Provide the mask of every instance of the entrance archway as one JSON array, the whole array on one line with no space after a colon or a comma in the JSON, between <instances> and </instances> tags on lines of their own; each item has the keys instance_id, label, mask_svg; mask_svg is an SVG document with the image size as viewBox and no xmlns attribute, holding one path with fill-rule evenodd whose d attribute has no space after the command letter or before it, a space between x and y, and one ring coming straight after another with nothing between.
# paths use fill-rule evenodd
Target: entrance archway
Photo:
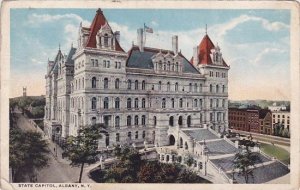
<instances>
[{"instance_id":1,"label":"entrance archway","mask_svg":"<svg viewBox=\"0 0 300 190\"><path fill-rule=\"evenodd\" d=\"M172 135L170 135L169 138L169 145L175 145L175 137Z\"/></svg>"}]
</instances>

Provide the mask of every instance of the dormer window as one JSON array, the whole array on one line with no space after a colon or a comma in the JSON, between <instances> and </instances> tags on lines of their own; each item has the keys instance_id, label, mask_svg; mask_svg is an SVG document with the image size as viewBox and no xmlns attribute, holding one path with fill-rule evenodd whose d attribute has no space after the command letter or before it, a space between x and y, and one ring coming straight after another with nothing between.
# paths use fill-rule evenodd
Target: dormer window
<instances>
[{"instance_id":1,"label":"dormer window","mask_svg":"<svg viewBox=\"0 0 300 190\"><path fill-rule=\"evenodd\" d=\"M109 39L108 34L105 34L104 37L104 47L106 47L107 49L108 45L108 41Z\"/></svg>"},{"instance_id":2,"label":"dormer window","mask_svg":"<svg viewBox=\"0 0 300 190\"><path fill-rule=\"evenodd\" d=\"M221 65L222 63L222 52L221 54L220 49L218 45L216 48L212 50L212 58L214 63Z\"/></svg>"}]
</instances>

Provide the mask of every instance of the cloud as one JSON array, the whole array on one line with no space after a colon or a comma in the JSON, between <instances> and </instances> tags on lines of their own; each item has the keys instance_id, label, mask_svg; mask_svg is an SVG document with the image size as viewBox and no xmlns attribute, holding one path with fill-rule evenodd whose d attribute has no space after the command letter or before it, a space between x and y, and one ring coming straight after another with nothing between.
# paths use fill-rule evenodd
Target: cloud
<instances>
[{"instance_id":1,"label":"cloud","mask_svg":"<svg viewBox=\"0 0 300 190\"><path fill-rule=\"evenodd\" d=\"M151 20L151 25L154 26L158 26L159 24L157 22L153 20L152 22Z\"/></svg>"},{"instance_id":2,"label":"cloud","mask_svg":"<svg viewBox=\"0 0 300 190\"><path fill-rule=\"evenodd\" d=\"M71 20L75 21L79 23L81 21L84 26L89 26L90 24L90 22L86 20L83 19L83 18L76 14L60 14L56 15L44 14L40 14L32 13L28 18L28 24L36 25L46 23L53 22L57 22L63 20Z\"/></svg>"},{"instance_id":3,"label":"cloud","mask_svg":"<svg viewBox=\"0 0 300 190\"><path fill-rule=\"evenodd\" d=\"M271 56L275 54L280 54L287 53L287 51L283 49L271 48L265 48L264 50L260 52L254 60L253 62L254 64L258 64L262 62L260 61L262 61L264 57L269 56Z\"/></svg>"},{"instance_id":4,"label":"cloud","mask_svg":"<svg viewBox=\"0 0 300 190\"><path fill-rule=\"evenodd\" d=\"M40 61L34 58L31 58L31 63L35 65L39 65L44 64L44 61Z\"/></svg>"},{"instance_id":5,"label":"cloud","mask_svg":"<svg viewBox=\"0 0 300 190\"><path fill-rule=\"evenodd\" d=\"M288 29L289 27L289 26L281 22L272 22L264 18L258 17L257 16L241 15L241 16L234 18L228 22L217 25L216 24L216 28L214 28L214 30L219 31L219 36L223 36L227 34L228 31L232 30L241 24L252 21L259 22L264 29L268 31L278 31L284 29Z\"/></svg>"}]
</instances>

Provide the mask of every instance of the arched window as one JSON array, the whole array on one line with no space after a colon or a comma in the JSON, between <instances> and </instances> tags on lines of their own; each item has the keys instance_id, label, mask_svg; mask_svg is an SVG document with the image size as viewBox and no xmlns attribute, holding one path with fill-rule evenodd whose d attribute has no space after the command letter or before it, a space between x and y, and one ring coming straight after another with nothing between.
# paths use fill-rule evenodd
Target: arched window
<instances>
[{"instance_id":1,"label":"arched window","mask_svg":"<svg viewBox=\"0 0 300 190\"><path fill-rule=\"evenodd\" d=\"M162 70L162 63L163 62L159 61L159 70Z\"/></svg>"},{"instance_id":2,"label":"arched window","mask_svg":"<svg viewBox=\"0 0 300 190\"><path fill-rule=\"evenodd\" d=\"M204 107L203 106L203 100L201 98L199 104L200 108Z\"/></svg>"},{"instance_id":3,"label":"arched window","mask_svg":"<svg viewBox=\"0 0 300 190\"><path fill-rule=\"evenodd\" d=\"M219 85L216 85L216 93L219 93Z\"/></svg>"},{"instance_id":4,"label":"arched window","mask_svg":"<svg viewBox=\"0 0 300 190\"><path fill-rule=\"evenodd\" d=\"M213 106L213 99L210 99L210 108L214 107Z\"/></svg>"},{"instance_id":5,"label":"arched window","mask_svg":"<svg viewBox=\"0 0 300 190\"><path fill-rule=\"evenodd\" d=\"M168 61L168 65L167 70L170 71L170 67L171 67L170 61Z\"/></svg>"},{"instance_id":6,"label":"arched window","mask_svg":"<svg viewBox=\"0 0 300 190\"><path fill-rule=\"evenodd\" d=\"M188 145L186 141L185 144L185 149L188 150Z\"/></svg>"},{"instance_id":7,"label":"arched window","mask_svg":"<svg viewBox=\"0 0 300 190\"><path fill-rule=\"evenodd\" d=\"M224 94L225 90L225 85L223 85L222 87L222 91Z\"/></svg>"},{"instance_id":8,"label":"arched window","mask_svg":"<svg viewBox=\"0 0 300 190\"><path fill-rule=\"evenodd\" d=\"M178 91L178 83L176 81L175 86L175 91Z\"/></svg>"},{"instance_id":9,"label":"arched window","mask_svg":"<svg viewBox=\"0 0 300 190\"><path fill-rule=\"evenodd\" d=\"M210 86L210 92L213 92L213 87L211 83Z\"/></svg>"},{"instance_id":10,"label":"arched window","mask_svg":"<svg viewBox=\"0 0 300 190\"><path fill-rule=\"evenodd\" d=\"M146 124L146 116L144 115L142 115L142 125L145 126Z\"/></svg>"},{"instance_id":11,"label":"arched window","mask_svg":"<svg viewBox=\"0 0 300 190\"><path fill-rule=\"evenodd\" d=\"M168 82L167 85L167 91L170 91L170 82Z\"/></svg>"},{"instance_id":12,"label":"arched window","mask_svg":"<svg viewBox=\"0 0 300 190\"><path fill-rule=\"evenodd\" d=\"M175 108L175 101L173 97L171 100L172 104L172 108Z\"/></svg>"},{"instance_id":13,"label":"arched window","mask_svg":"<svg viewBox=\"0 0 300 190\"><path fill-rule=\"evenodd\" d=\"M96 109L96 102L97 102L96 97L94 97L92 98L92 109ZM73 103L74 103L74 102ZM74 105L74 104L73 104Z\"/></svg>"},{"instance_id":14,"label":"arched window","mask_svg":"<svg viewBox=\"0 0 300 190\"><path fill-rule=\"evenodd\" d=\"M183 148L183 140L180 136L180 148ZM181 156L180 159L181 161Z\"/></svg>"},{"instance_id":15,"label":"arched window","mask_svg":"<svg viewBox=\"0 0 300 190\"><path fill-rule=\"evenodd\" d=\"M176 72L180 71L179 70L179 65L177 61L176 63Z\"/></svg>"},{"instance_id":16,"label":"arched window","mask_svg":"<svg viewBox=\"0 0 300 190\"><path fill-rule=\"evenodd\" d=\"M162 83L163 82L159 81L158 88L158 90L161 90Z\"/></svg>"},{"instance_id":17,"label":"arched window","mask_svg":"<svg viewBox=\"0 0 300 190\"><path fill-rule=\"evenodd\" d=\"M146 131L143 131L142 134L142 135L143 140L146 136Z\"/></svg>"},{"instance_id":18,"label":"arched window","mask_svg":"<svg viewBox=\"0 0 300 190\"><path fill-rule=\"evenodd\" d=\"M139 118L137 114L134 119L134 125L137 126L139 125Z\"/></svg>"},{"instance_id":19,"label":"arched window","mask_svg":"<svg viewBox=\"0 0 300 190\"><path fill-rule=\"evenodd\" d=\"M134 105L135 108L138 108L139 107L138 98L135 98Z\"/></svg>"},{"instance_id":20,"label":"arched window","mask_svg":"<svg viewBox=\"0 0 300 190\"><path fill-rule=\"evenodd\" d=\"M162 108L166 108L166 99L164 97L162 100Z\"/></svg>"},{"instance_id":21,"label":"arched window","mask_svg":"<svg viewBox=\"0 0 300 190\"><path fill-rule=\"evenodd\" d=\"M138 131L136 131L135 134L135 139L138 139Z\"/></svg>"},{"instance_id":22,"label":"arched window","mask_svg":"<svg viewBox=\"0 0 300 190\"><path fill-rule=\"evenodd\" d=\"M128 139L132 140L131 139L132 137L131 136L131 132L128 132Z\"/></svg>"},{"instance_id":23,"label":"arched window","mask_svg":"<svg viewBox=\"0 0 300 190\"><path fill-rule=\"evenodd\" d=\"M104 89L108 89L108 78L104 78Z\"/></svg>"},{"instance_id":24,"label":"arched window","mask_svg":"<svg viewBox=\"0 0 300 190\"><path fill-rule=\"evenodd\" d=\"M225 105L225 100L223 98L222 102L222 106L224 109Z\"/></svg>"},{"instance_id":25,"label":"arched window","mask_svg":"<svg viewBox=\"0 0 300 190\"><path fill-rule=\"evenodd\" d=\"M96 123L96 117L92 117L91 122L92 125L95 125Z\"/></svg>"},{"instance_id":26,"label":"arched window","mask_svg":"<svg viewBox=\"0 0 300 190\"><path fill-rule=\"evenodd\" d=\"M142 82L142 90L145 90L146 86L146 84L144 80Z\"/></svg>"},{"instance_id":27,"label":"arched window","mask_svg":"<svg viewBox=\"0 0 300 190\"><path fill-rule=\"evenodd\" d=\"M169 124L170 126L174 126L174 117L172 115L169 119Z\"/></svg>"},{"instance_id":28,"label":"arched window","mask_svg":"<svg viewBox=\"0 0 300 190\"><path fill-rule=\"evenodd\" d=\"M108 47L108 43L109 39L108 34L105 34L104 37L104 46L107 47Z\"/></svg>"},{"instance_id":29,"label":"arched window","mask_svg":"<svg viewBox=\"0 0 300 190\"><path fill-rule=\"evenodd\" d=\"M163 65L164 71L166 70L166 64Z\"/></svg>"},{"instance_id":30,"label":"arched window","mask_svg":"<svg viewBox=\"0 0 300 190\"><path fill-rule=\"evenodd\" d=\"M104 100L104 109L108 109L109 107L109 101L108 97L105 97Z\"/></svg>"},{"instance_id":31,"label":"arched window","mask_svg":"<svg viewBox=\"0 0 300 190\"><path fill-rule=\"evenodd\" d=\"M115 109L120 109L120 98L118 96L115 100Z\"/></svg>"},{"instance_id":32,"label":"arched window","mask_svg":"<svg viewBox=\"0 0 300 190\"><path fill-rule=\"evenodd\" d=\"M127 82L127 86L128 85L127 89L131 90L131 81L130 78Z\"/></svg>"},{"instance_id":33,"label":"arched window","mask_svg":"<svg viewBox=\"0 0 300 190\"><path fill-rule=\"evenodd\" d=\"M189 83L189 92L192 92L192 83Z\"/></svg>"},{"instance_id":34,"label":"arched window","mask_svg":"<svg viewBox=\"0 0 300 190\"><path fill-rule=\"evenodd\" d=\"M84 78L82 78L82 88L84 88Z\"/></svg>"},{"instance_id":35,"label":"arched window","mask_svg":"<svg viewBox=\"0 0 300 190\"><path fill-rule=\"evenodd\" d=\"M182 116L179 116L178 121L178 125L180 125L181 127L182 123Z\"/></svg>"},{"instance_id":36,"label":"arched window","mask_svg":"<svg viewBox=\"0 0 300 190\"><path fill-rule=\"evenodd\" d=\"M142 101L142 108L145 108L145 104L146 104L145 98L143 98Z\"/></svg>"},{"instance_id":37,"label":"arched window","mask_svg":"<svg viewBox=\"0 0 300 190\"><path fill-rule=\"evenodd\" d=\"M191 116L188 116L187 119L187 126L190 127L191 127Z\"/></svg>"},{"instance_id":38,"label":"arched window","mask_svg":"<svg viewBox=\"0 0 300 190\"><path fill-rule=\"evenodd\" d=\"M80 90L81 86L81 81L82 80L78 79L78 87Z\"/></svg>"},{"instance_id":39,"label":"arched window","mask_svg":"<svg viewBox=\"0 0 300 190\"><path fill-rule=\"evenodd\" d=\"M216 107L219 107L219 99L216 99Z\"/></svg>"},{"instance_id":40,"label":"arched window","mask_svg":"<svg viewBox=\"0 0 300 190\"><path fill-rule=\"evenodd\" d=\"M117 116L115 118L115 127L118 128L120 127L120 118L121 117Z\"/></svg>"},{"instance_id":41,"label":"arched window","mask_svg":"<svg viewBox=\"0 0 300 190\"><path fill-rule=\"evenodd\" d=\"M116 133L116 142L119 142L120 140L120 134L118 133Z\"/></svg>"},{"instance_id":42,"label":"arched window","mask_svg":"<svg viewBox=\"0 0 300 190\"><path fill-rule=\"evenodd\" d=\"M153 121L155 127L157 124L157 119L155 115L153 118Z\"/></svg>"},{"instance_id":43,"label":"arched window","mask_svg":"<svg viewBox=\"0 0 300 190\"><path fill-rule=\"evenodd\" d=\"M194 85L194 92L198 92L198 84L196 82Z\"/></svg>"},{"instance_id":44,"label":"arched window","mask_svg":"<svg viewBox=\"0 0 300 190\"><path fill-rule=\"evenodd\" d=\"M115 89L119 89L119 84L120 82L118 78L115 80Z\"/></svg>"},{"instance_id":45,"label":"arched window","mask_svg":"<svg viewBox=\"0 0 300 190\"><path fill-rule=\"evenodd\" d=\"M135 90L138 90L138 86L139 84L137 79L135 82Z\"/></svg>"},{"instance_id":46,"label":"arched window","mask_svg":"<svg viewBox=\"0 0 300 190\"><path fill-rule=\"evenodd\" d=\"M194 107L198 107L198 100L196 99L194 99Z\"/></svg>"},{"instance_id":47,"label":"arched window","mask_svg":"<svg viewBox=\"0 0 300 190\"><path fill-rule=\"evenodd\" d=\"M181 97L179 100L179 107L182 108L183 106L183 99Z\"/></svg>"},{"instance_id":48,"label":"arched window","mask_svg":"<svg viewBox=\"0 0 300 190\"><path fill-rule=\"evenodd\" d=\"M131 116L127 116L127 126L131 126Z\"/></svg>"},{"instance_id":49,"label":"arched window","mask_svg":"<svg viewBox=\"0 0 300 190\"><path fill-rule=\"evenodd\" d=\"M131 98L128 98L127 101L127 108L130 109L131 109Z\"/></svg>"}]
</instances>

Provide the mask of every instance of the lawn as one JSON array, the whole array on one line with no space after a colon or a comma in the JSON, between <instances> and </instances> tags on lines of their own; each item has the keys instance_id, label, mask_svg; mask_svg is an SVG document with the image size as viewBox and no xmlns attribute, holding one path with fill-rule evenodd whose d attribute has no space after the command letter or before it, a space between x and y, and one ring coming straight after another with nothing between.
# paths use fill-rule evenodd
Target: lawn
<instances>
[{"instance_id":1,"label":"lawn","mask_svg":"<svg viewBox=\"0 0 300 190\"><path fill-rule=\"evenodd\" d=\"M272 157L274 157L286 164L290 164L290 153L284 149L280 147L270 144L261 143L260 147L263 152Z\"/></svg>"}]
</instances>

